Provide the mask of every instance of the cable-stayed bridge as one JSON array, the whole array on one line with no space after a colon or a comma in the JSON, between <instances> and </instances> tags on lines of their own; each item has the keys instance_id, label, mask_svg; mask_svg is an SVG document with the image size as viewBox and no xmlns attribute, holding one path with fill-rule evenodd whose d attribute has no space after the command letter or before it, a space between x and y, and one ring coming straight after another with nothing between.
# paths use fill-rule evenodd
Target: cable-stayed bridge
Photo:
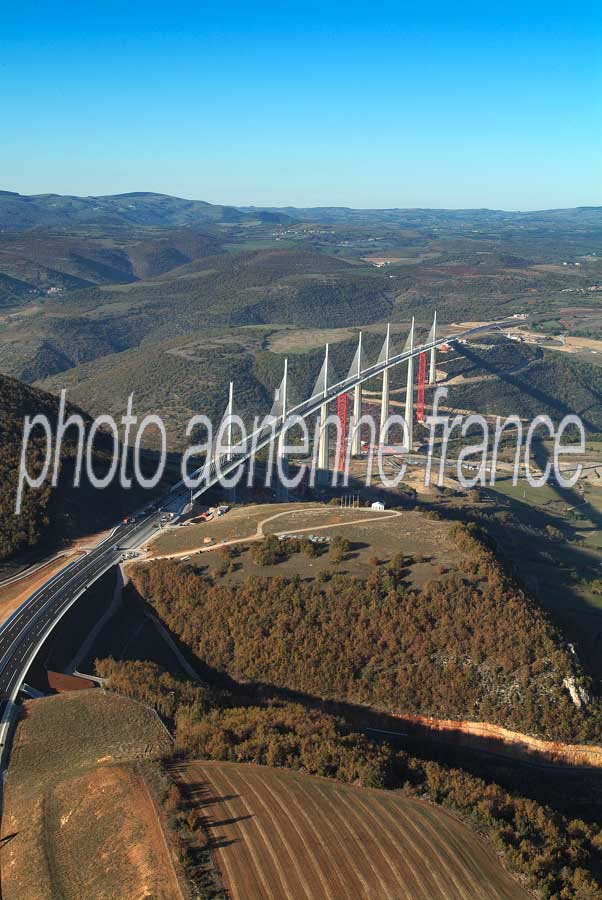
<instances>
[{"instance_id":1,"label":"cable-stayed bridge","mask_svg":"<svg viewBox=\"0 0 602 900\"><path fill-rule=\"evenodd\" d=\"M231 426L227 425L227 446L209 454L204 464L192 474L199 477L199 483L192 493L198 497L246 462L256 452L271 443L277 441L293 420L306 419L319 414L322 422L326 422L328 405L343 395L353 393L354 427L349 436L351 453L358 454L360 448L358 423L361 417L362 385L375 378L382 378L381 407L381 424L389 417L389 373L396 366L407 364L407 382L405 413L409 451L412 446L412 431L414 415L414 360L422 354L429 354L428 379L431 384L435 381L437 347L507 327L509 320L494 322L448 336L437 336L436 316L427 338L421 343L416 343L414 322L401 352L393 350L389 326L378 360L370 365L365 362L361 336L346 379L333 382L327 345L322 367L311 396L300 403L288 407L288 373L286 364L281 384L271 412L247 438L246 443L237 445L232 440ZM118 525L107 539L82 558L76 560L31 594L0 628L0 701L2 712L0 723L0 754L3 759L16 700L29 667L44 642L63 616L94 582L120 560L123 550L139 548L155 533L161 513L154 512L133 523ZM189 488L179 481L161 501L163 509L179 513L190 494ZM330 462L327 434L325 427L319 433L318 464L320 469L327 470ZM227 417L233 414L233 388L230 384Z\"/></svg>"},{"instance_id":2,"label":"cable-stayed bridge","mask_svg":"<svg viewBox=\"0 0 602 900\"><path fill-rule=\"evenodd\" d=\"M416 343L414 319L401 352L392 352L389 325L381 351L375 363L365 365L361 332L358 338L358 345L346 379L330 382L329 345L325 347L324 361L310 397L295 405L288 406L288 366L285 360L283 377L271 411L258 426L241 441L235 443L232 438L232 418L234 414L234 390L231 382L228 404L219 430L224 438L208 457L204 466L194 472L199 484L193 491L193 498L197 498L213 486L230 475L260 450L272 443L277 443L284 432L288 430L300 419L308 419L318 414L322 425L319 432L317 455L317 466L320 471L327 471L330 465L328 436L326 425L329 404L344 395L353 393L352 427L347 450L353 455L360 454L360 422L362 415L362 386L371 379L382 378L380 420L382 428L390 415L389 373L392 369L405 363L407 367L407 383L405 397L406 450L411 450L413 442L414 404L414 360L424 354L429 357L428 372L428 384L434 384L436 377L436 353L438 347L507 327L508 320L486 324L449 336L437 336L436 312L432 327L423 343ZM384 435L382 429L379 438L383 443Z\"/></svg>"}]
</instances>

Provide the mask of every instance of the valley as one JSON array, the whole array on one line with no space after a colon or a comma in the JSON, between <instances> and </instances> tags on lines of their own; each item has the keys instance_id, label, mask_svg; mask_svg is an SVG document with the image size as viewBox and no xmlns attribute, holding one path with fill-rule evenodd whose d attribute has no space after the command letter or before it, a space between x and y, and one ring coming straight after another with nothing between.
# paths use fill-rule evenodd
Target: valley
<instances>
[{"instance_id":1,"label":"valley","mask_svg":"<svg viewBox=\"0 0 602 900\"><path fill-rule=\"evenodd\" d=\"M11 612L40 640L19 698L5 699L4 714L15 721L4 799L2 889L8 900L152 895L158 898L310 897L505 898L531 895L586 900L599 896L602 727L600 641L602 371L597 284L602 278L602 218L595 208L529 214L432 210L239 209L147 194L92 198L1 196L0 201L0 469L5 484L0 511L3 633L18 675ZM178 482L188 420L201 412L220 422L232 381L234 410L248 424L278 407L285 363L288 408L329 388L349 373L362 332L362 371L401 352L414 321L416 363L437 311L435 376L422 385L427 416L438 387L449 389L441 411L530 420L578 415L584 426L583 473L574 488L528 485L523 460L512 483L513 434L502 440L497 477L462 485L455 463L475 431L451 436L442 484L424 485L429 430L418 415L409 449L393 437L383 459L390 478L408 461L407 473L394 488L380 476L367 488L369 434L362 432L347 487L304 483L289 495L279 484L261 485L269 451L260 451L256 478L234 493L217 483L196 497ZM122 417L133 394L136 416L159 415L165 426L169 464L153 490L72 486L78 444L73 433L62 445L59 482L28 490L17 528L13 514L23 418L42 411L55 428L62 389L88 435L96 415ZM380 421L383 409L404 414L410 385L405 361L363 384L360 409ZM110 432L99 429L90 451L99 474L111 466ZM144 472L153 472L160 444L150 430L143 439ZM534 467L543 472L554 445L543 437L534 442ZM31 471L41 471L44 447L41 434L28 448ZM312 447L288 452L292 469L311 458ZM326 469L336 466L333 439L325 441ZM46 620L61 612L56 628L42 635ZM340 393L325 407L341 416ZM35 885L25 861L30 857L39 876Z\"/></svg>"}]
</instances>

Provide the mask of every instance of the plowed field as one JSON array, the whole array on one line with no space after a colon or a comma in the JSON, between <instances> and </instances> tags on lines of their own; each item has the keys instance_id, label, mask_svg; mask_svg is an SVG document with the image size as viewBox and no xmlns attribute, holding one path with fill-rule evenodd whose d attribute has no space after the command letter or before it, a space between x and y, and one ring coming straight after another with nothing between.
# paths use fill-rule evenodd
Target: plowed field
<instances>
[{"instance_id":1,"label":"plowed field","mask_svg":"<svg viewBox=\"0 0 602 900\"><path fill-rule=\"evenodd\" d=\"M449 814L434 807L390 792L364 789L284 770L242 764L200 761L178 766L177 777L188 789L191 801L202 806L209 821L216 857L232 900L384 900L526 900L530 896L509 876L485 841Z\"/></svg>"}]
</instances>

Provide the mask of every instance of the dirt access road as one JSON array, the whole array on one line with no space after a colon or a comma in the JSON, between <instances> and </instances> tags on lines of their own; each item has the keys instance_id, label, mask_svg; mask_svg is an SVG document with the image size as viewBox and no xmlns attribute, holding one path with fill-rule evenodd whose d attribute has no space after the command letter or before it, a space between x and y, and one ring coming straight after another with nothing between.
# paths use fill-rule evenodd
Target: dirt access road
<instances>
[{"instance_id":1,"label":"dirt access road","mask_svg":"<svg viewBox=\"0 0 602 900\"><path fill-rule=\"evenodd\" d=\"M388 519L399 517L404 514L394 510L381 511L376 513L370 509L359 509L345 510L335 507L310 507L303 511L307 514L322 513L331 520L325 523L301 527L293 525L282 531L274 531L270 528L270 532L278 535L288 533L292 530L295 534L310 533L321 530L366 523L373 521L384 522ZM245 536L228 539L208 545L204 544L179 551L164 553L149 554L145 559L164 559L181 558L197 553L212 551L227 546L261 540L266 534L265 527L276 520L291 515L295 510L288 509L269 516L259 521L255 531ZM350 514L342 517L341 513Z\"/></svg>"}]
</instances>

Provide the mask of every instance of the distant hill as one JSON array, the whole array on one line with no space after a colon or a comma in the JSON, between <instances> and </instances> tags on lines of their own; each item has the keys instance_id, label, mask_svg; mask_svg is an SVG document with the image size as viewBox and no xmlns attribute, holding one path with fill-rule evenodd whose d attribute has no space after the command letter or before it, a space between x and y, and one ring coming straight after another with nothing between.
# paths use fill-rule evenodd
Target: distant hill
<instances>
[{"instance_id":1,"label":"distant hill","mask_svg":"<svg viewBox=\"0 0 602 900\"><path fill-rule=\"evenodd\" d=\"M602 206L592 206L527 212L484 209L441 209L419 208L357 209L346 207L312 207L308 208L288 207L241 207L242 211L252 215L268 212L287 215L296 221L338 225L366 225L377 226L398 224L407 227L454 227L458 230L471 230L476 227L491 227L496 229L519 226L530 229L546 227L553 229L570 225L577 226L581 225L602 227Z\"/></svg>"},{"instance_id":2,"label":"distant hill","mask_svg":"<svg viewBox=\"0 0 602 900\"><path fill-rule=\"evenodd\" d=\"M24 195L8 191L0 191L0 228L21 230L39 227L91 224L109 226L124 225L172 226L193 225L197 226L225 222L247 222L251 221L282 222L290 221L291 217L286 213L268 210L247 213L230 206L213 205L203 201L188 200L150 192L134 192L108 196L88 197L66 196L56 194Z\"/></svg>"},{"instance_id":3,"label":"distant hill","mask_svg":"<svg viewBox=\"0 0 602 900\"><path fill-rule=\"evenodd\" d=\"M218 238L192 227L108 229L87 234L84 227L60 230L47 227L32 230L0 232L0 307L24 305L36 296L60 294L100 284L123 284L160 276L195 259L222 252L222 243Z\"/></svg>"},{"instance_id":4,"label":"distant hill","mask_svg":"<svg viewBox=\"0 0 602 900\"><path fill-rule=\"evenodd\" d=\"M175 447L181 443L176 434L184 417L201 409L220 415L224 405L223 386L234 376L241 409L250 413L268 404L283 361L269 351L269 328L347 329L389 322L407 327L412 316L425 328L436 308L440 322L485 321L525 312L549 334L573 333L593 337L602 334L600 303L602 276L602 206L532 212L469 210L310 208L236 208L142 192L103 197L26 196L0 191L0 373L58 392L64 384L73 391L73 400L92 412L123 408L123 399L133 388L148 411L157 405L169 420ZM452 402L467 408L522 411L569 408L583 411L589 431L601 431L598 373L546 358L524 377L530 392L514 380L455 383ZM304 359L294 374L297 389L311 390L319 355L295 353ZM354 351L346 346L339 365L345 372Z\"/></svg>"},{"instance_id":5,"label":"distant hill","mask_svg":"<svg viewBox=\"0 0 602 900\"><path fill-rule=\"evenodd\" d=\"M200 257L152 280L62 293L46 297L35 314L12 314L0 332L0 371L31 383L106 355L147 344L223 327L258 325L275 322L291 325L329 327L373 322L388 314L393 304L386 281L376 268L368 275L356 274L356 267L326 254L296 250L278 250L226 253ZM165 243L139 243L127 250L134 271L156 270L175 261L176 256L193 252L183 240L165 239Z\"/></svg>"},{"instance_id":6,"label":"distant hill","mask_svg":"<svg viewBox=\"0 0 602 900\"><path fill-rule=\"evenodd\" d=\"M483 209L440 209L418 208L358 209L347 207L291 207L257 206L237 207L181 198L153 192L131 192L114 195L84 197L54 194L23 195L9 191L0 191L0 229L21 230L42 227L66 227L79 225L116 226L205 226L219 224L260 222L276 224L306 222L371 226L396 225L407 227L451 227L456 230L470 231L474 228L510 228L519 226L528 230L541 229L554 231L560 227L602 227L602 206L593 206L525 212Z\"/></svg>"}]
</instances>

